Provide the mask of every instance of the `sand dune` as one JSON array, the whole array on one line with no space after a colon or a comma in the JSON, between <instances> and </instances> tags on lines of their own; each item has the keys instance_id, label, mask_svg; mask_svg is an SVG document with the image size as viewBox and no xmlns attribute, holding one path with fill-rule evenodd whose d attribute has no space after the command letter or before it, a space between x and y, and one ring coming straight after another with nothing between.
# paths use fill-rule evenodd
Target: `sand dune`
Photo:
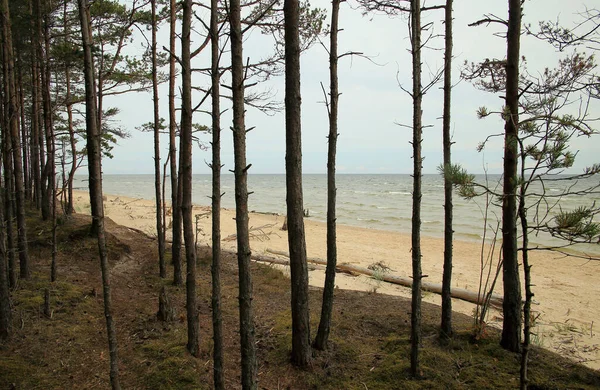
<instances>
[{"instance_id":1,"label":"sand dune","mask_svg":"<svg viewBox=\"0 0 600 390\"><path fill-rule=\"evenodd\" d=\"M532 256L535 302L533 309L536 318L533 342L596 369L600 369L600 307L596 302L600 294L600 263L560 256L546 252L535 252ZM366 267L374 263L383 262L390 268L390 273L402 276L411 276L410 235L394 232L347 226L338 226L338 261ZM105 215L117 223L155 235L154 201L106 195ZM455 241L454 248L453 286L479 291L481 245L474 242ZM252 232L251 246L254 253L263 253L268 249L287 251L287 232L280 230L284 217L275 215L252 213L250 217L250 227L261 228ZM410 297L410 289L390 284L362 276L355 277L338 273L335 285L340 288L368 291ZM443 264L443 240L438 238L422 237L423 271L429 282L441 283ZM326 258L326 224L306 218L305 222L308 256ZM235 210L222 209L222 248L235 250ZM194 207L194 214L199 216L199 242L203 245L209 245L211 228L210 207ZM86 192L75 191L76 211L80 213L89 213L89 198ZM453 309L469 315L473 314L476 305L453 299ZM310 285L323 287L324 271L310 271ZM487 323L498 326L501 313L491 310ZM424 293L424 301L441 304L440 296L430 293ZM494 292L502 294L500 279ZM167 225L172 218L167 215Z\"/></svg>"}]
</instances>

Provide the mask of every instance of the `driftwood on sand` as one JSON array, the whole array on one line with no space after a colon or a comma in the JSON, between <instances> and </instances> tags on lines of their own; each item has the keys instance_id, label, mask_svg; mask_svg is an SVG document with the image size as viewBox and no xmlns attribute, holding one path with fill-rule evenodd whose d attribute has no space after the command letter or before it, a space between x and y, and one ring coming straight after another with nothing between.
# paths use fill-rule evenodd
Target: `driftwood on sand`
<instances>
[{"instance_id":1,"label":"driftwood on sand","mask_svg":"<svg viewBox=\"0 0 600 390\"><path fill-rule=\"evenodd\" d=\"M363 274L389 283L409 287L413 286L411 278L388 274L362 267L349 264L337 264L336 271L354 274ZM451 297L477 304L483 304L486 299L486 295L480 295L476 292L460 288L451 288ZM422 286L423 290L439 294L441 294L442 288L442 284L427 282L423 281ZM503 299L500 295L492 294L489 301L490 305L498 308L502 308ZM306 260L311 263L323 266L327 265L326 260L318 258L310 257ZM287 257L289 258L289 254L281 251L266 249L267 252L276 255Z\"/></svg>"}]
</instances>

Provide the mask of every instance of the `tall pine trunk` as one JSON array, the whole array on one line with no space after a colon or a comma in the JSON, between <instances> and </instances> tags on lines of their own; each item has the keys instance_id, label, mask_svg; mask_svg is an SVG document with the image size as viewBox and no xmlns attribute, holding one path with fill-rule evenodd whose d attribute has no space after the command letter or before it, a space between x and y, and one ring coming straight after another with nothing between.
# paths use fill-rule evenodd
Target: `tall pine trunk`
<instances>
[{"instance_id":1,"label":"tall pine trunk","mask_svg":"<svg viewBox=\"0 0 600 390\"><path fill-rule=\"evenodd\" d=\"M413 177L411 250L412 258L412 276L413 280L412 291L411 314L411 363L410 372L413 377L419 377L419 351L421 339L421 303L422 299L421 290L422 275L421 264L421 231L422 163L421 145L422 141L422 96L421 73L421 11L420 0L411 0L410 24L411 28L411 42L413 85L412 91L413 103Z\"/></svg>"},{"instance_id":2,"label":"tall pine trunk","mask_svg":"<svg viewBox=\"0 0 600 390\"><path fill-rule=\"evenodd\" d=\"M212 264L211 268L212 282L212 292L211 296L213 331L213 380L215 390L224 390L223 355L222 315L221 302L221 283L220 279L221 259L221 232L220 219L221 197L221 176L220 137L221 133L220 116L220 90L218 11L218 0L211 0L210 32L211 36L211 72L212 124L212 199Z\"/></svg>"},{"instance_id":3,"label":"tall pine trunk","mask_svg":"<svg viewBox=\"0 0 600 390\"><path fill-rule=\"evenodd\" d=\"M30 274L26 224L25 215L25 193L24 188L20 136L18 124L19 110L18 100L14 67L14 57L12 40L11 21L8 0L2 0L2 15L3 19L2 28L3 33L4 65L6 68L5 74L7 87L5 91L7 95L8 109L5 113L8 117L8 121L10 136L12 151L12 156L14 187L16 195L17 244L18 244L20 267L20 277L25 279L29 278Z\"/></svg>"},{"instance_id":4,"label":"tall pine trunk","mask_svg":"<svg viewBox=\"0 0 600 390\"><path fill-rule=\"evenodd\" d=\"M339 29L338 25L340 0L332 0L329 59L330 69L330 92L329 117L328 153L327 172L327 264L319 328L314 343L315 349L322 350L326 348L330 332L334 293L337 258L336 225L336 152L338 132L338 100L339 96L338 79L338 35Z\"/></svg>"},{"instance_id":5,"label":"tall pine trunk","mask_svg":"<svg viewBox=\"0 0 600 390\"><path fill-rule=\"evenodd\" d=\"M288 241L290 257L292 329L292 350L291 359L293 364L300 367L305 367L309 366L312 356L310 341L309 301L308 292L308 274L303 212L302 171L301 118L300 59L299 18L299 0L285 0L284 5L285 37L285 105L286 127L286 195L288 226Z\"/></svg>"},{"instance_id":6,"label":"tall pine trunk","mask_svg":"<svg viewBox=\"0 0 600 390\"><path fill-rule=\"evenodd\" d=\"M11 313L9 291L9 280L7 272L7 253L5 243L4 215L3 210L5 198L5 192L0 179L0 340L4 340L10 337L12 325L11 318Z\"/></svg>"},{"instance_id":7,"label":"tall pine trunk","mask_svg":"<svg viewBox=\"0 0 600 390\"><path fill-rule=\"evenodd\" d=\"M181 208L185 246L187 275L186 276L186 299L188 336L187 349L195 357L199 357L199 327L196 292L196 250L194 236L194 227L192 219L192 120L191 59L190 49L191 37L192 0L183 0L183 15L181 41L182 94L181 131L180 170L180 180L182 181Z\"/></svg>"},{"instance_id":8,"label":"tall pine trunk","mask_svg":"<svg viewBox=\"0 0 600 390\"><path fill-rule=\"evenodd\" d=\"M2 187L2 178L0 174L0 340L4 340L10 337L12 325L11 319L10 296L9 287L16 285L16 274L14 270L15 263L13 253L12 260L9 258L10 252L8 252L5 243L5 231L12 230L11 226L12 222L10 218L4 219L4 208L7 204L6 211L11 210L10 201L7 196L11 191L5 187ZM0 125L4 130L8 128L7 124L6 111L7 105L4 100L5 96L4 92L6 89L4 84L0 91ZM9 132L5 131L2 137L2 144L8 144L5 135ZM3 173L6 179L11 176L11 172L4 169ZM2 147L3 160L6 161L7 149ZM2 79L4 83L6 81L5 72ZM3 65L3 71L8 70ZM11 246L8 251L12 250ZM0 26L2 21L0 19Z\"/></svg>"},{"instance_id":9,"label":"tall pine trunk","mask_svg":"<svg viewBox=\"0 0 600 390\"><path fill-rule=\"evenodd\" d=\"M518 111L520 43L521 23L521 0L509 0L509 12L507 40L506 87L506 96L505 101L507 116L505 123L504 170L502 217L503 286L504 290L503 311L503 322L501 346L509 351L516 352L520 351L521 337L521 289L519 275L517 249L517 194L518 184L517 175L518 153L518 124L519 118Z\"/></svg>"},{"instance_id":10,"label":"tall pine trunk","mask_svg":"<svg viewBox=\"0 0 600 390\"><path fill-rule=\"evenodd\" d=\"M176 133L177 129L176 118L175 95L176 79L176 60L175 53L176 47L175 43L176 37L176 13L177 7L176 0L170 0L170 42L169 49L171 54L169 60L169 143L171 187L172 231L172 260L174 268L174 285L178 286L183 285L181 251L181 211L179 201L179 187L177 165L177 146Z\"/></svg>"},{"instance_id":11,"label":"tall pine trunk","mask_svg":"<svg viewBox=\"0 0 600 390\"><path fill-rule=\"evenodd\" d=\"M108 339L110 362L110 382L113 390L120 389L118 362L118 354L116 330L112 314L110 277L104 228L104 212L102 200L101 151L100 139L101 135L97 115L95 79L92 52L92 41L88 0L78 0L79 16L81 25L82 43L84 54L84 66L86 113L86 126L90 199L95 201L99 206L92 214L92 220L96 221L98 245L103 287L104 309Z\"/></svg>"},{"instance_id":12,"label":"tall pine trunk","mask_svg":"<svg viewBox=\"0 0 600 390\"><path fill-rule=\"evenodd\" d=\"M524 331L521 358L520 377L520 390L527 390L529 382L528 371L528 362L530 349L531 323L531 306L534 295L531 282L531 265L529 261L528 251L529 245L528 237L529 229L527 216L526 201L525 196L528 184L525 181L525 175L526 171L525 166L527 155L521 146L522 153L521 154L520 184L518 212L521 224L522 238L522 253L525 284L525 291L526 297L523 310L524 327Z\"/></svg>"},{"instance_id":13,"label":"tall pine trunk","mask_svg":"<svg viewBox=\"0 0 600 390\"><path fill-rule=\"evenodd\" d=\"M42 62L44 64L42 77L43 83L42 88L42 92L44 111L44 115L47 155L47 161L48 183L46 195L47 209L49 212L48 218L51 218L54 213L53 209L55 202L52 198L56 185L56 172L54 130L54 124L51 93L51 85L50 48L50 26L48 4L45 2L46 9L44 9L43 20L44 56Z\"/></svg>"},{"instance_id":14,"label":"tall pine trunk","mask_svg":"<svg viewBox=\"0 0 600 390\"><path fill-rule=\"evenodd\" d=\"M154 153L155 187L156 213L156 223L159 258L159 274L161 278L166 278L167 274L165 262L165 236L163 227L162 210L161 182L160 143L160 124L159 101L158 91L157 68L157 27L156 4L156 0L151 0L152 26L152 78L153 100L154 122Z\"/></svg>"},{"instance_id":15,"label":"tall pine trunk","mask_svg":"<svg viewBox=\"0 0 600 390\"><path fill-rule=\"evenodd\" d=\"M37 46L39 43L36 25L37 10L34 13L34 1L30 1L30 10L31 20L30 24L31 30L31 39L32 43L30 52L31 58L31 132L30 136L32 159L33 193L33 198L37 209L41 209L41 196L42 192L41 177L41 169L43 162L40 158L43 152L40 151L39 132L40 134L40 119L39 76L38 53Z\"/></svg>"},{"instance_id":16,"label":"tall pine trunk","mask_svg":"<svg viewBox=\"0 0 600 390\"><path fill-rule=\"evenodd\" d=\"M451 337L453 333L452 326L452 311L451 288L453 261L453 215L452 182L449 176L444 174L444 258L442 288L442 309L440 337L447 338ZM451 147L452 143L450 126L451 116L451 100L452 50L453 46L452 27L453 22L452 17L452 12L453 0L446 0L445 11L445 42L444 65L444 79L443 92L444 96L443 109L443 158L445 173L450 167L452 162L451 157Z\"/></svg>"},{"instance_id":17,"label":"tall pine trunk","mask_svg":"<svg viewBox=\"0 0 600 390\"><path fill-rule=\"evenodd\" d=\"M69 142L72 156L71 165L67 179L67 189L66 204L64 207L66 215L71 215L74 210L73 187L74 177L77 167L77 155L75 133L73 119L73 107L71 91L71 76L70 63L65 64L65 103L67 114L67 129L69 137ZM70 33L68 21L68 5L65 1L63 11L63 32L66 38Z\"/></svg>"},{"instance_id":18,"label":"tall pine trunk","mask_svg":"<svg viewBox=\"0 0 600 390\"><path fill-rule=\"evenodd\" d=\"M22 52L19 52L17 57L18 61L18 74L17 72L18 79L17 83L19 106L21 107L19 124L21 132L21 140L23 165L24 185L24 195L26 200L29 202L32 198L30 174L29 154L28 135L25 114L25 101L24 90L23 71L25 68L22 56Z\"/></svg>"},{"instance_id":19,"label":"tall pine trunk","mask_svg":"<svg viewBox=\"0 0 600 390\"><path fill-rule=\"evenodd\" d=\"M2 156L4 179L4 188L3 203L0 207L4 207L4 214L2 223L5 223L7 244L6 246L8 279L10 287L15 288L17 281L16 261L15 252L15 234L13 226L14 219L13 206L13 177L12 160L10 150L10 135L9 131L4 131L2 138ZM8 109L8 95L4 92L8 90L7 85L7 67L3 65L3 87L0 93L1 99L3 105L1 123L4 129L9 129L9 119L7 115Z\"/></svg>"},{"instance_id":20,"label":"tall pine trunk","mask_svg":"<svg viewBox=\"0 0 600 390\"><path fill-rule=\"evenodd\" d=\"M52 118L50 94L50 86L48 56L44 49L46 40L46 32L44 20L47 14L42 9L41 0L34 0L34 17L36 21L36 46L40 75L40 87L42 107L42 116L43 120L40 124L40 142L43 144L45 136L46 148L46 163L42 168L42 180L41 207L43 220L47 220L51 217L50 200L52 188L50 183L51 177L51 166L53 158L51 144L49 137L52 125ZM43 124L43 131L41 130Z\"/></svg>"},{"instance_id":21,"label":"tall pine trunk","mask_svg":"<svg viewBox=\"0 0 600 390\"><path fill-rule=\"evenodd\" d=\"M239 302L242 370L242 388L247 389L257 389L257 369L255 345L255 331L252 306L252 298L253 290L250 264L251 250L249 240L249 227L247 178L250 165L247 165L246 156L246 139L244 93L243 42L240 14L240 0L232 0L230 4L230 28L232 76L234 160L236 215L237 249L239 280Z\"/></svg>"}]
</instances>

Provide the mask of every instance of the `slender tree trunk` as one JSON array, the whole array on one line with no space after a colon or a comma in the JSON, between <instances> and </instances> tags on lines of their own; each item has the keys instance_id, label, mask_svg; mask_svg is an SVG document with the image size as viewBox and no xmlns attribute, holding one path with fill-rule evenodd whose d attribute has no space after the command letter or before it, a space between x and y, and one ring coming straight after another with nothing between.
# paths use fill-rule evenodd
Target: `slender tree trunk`
<instances>
[{"instance_id":1,"label":"slender tree trunk","mask_svg":"<svg viewBox=\"0 0 600 390\"><path fill-rule=\"evenodd\" d=\"M66 96L65 96L67 116L67 127L69 135L69 140L72 157L70 170L68 174L67 183L67 192L65 210L67 215L71 215L74 210L73 187L74 176L77 169L77 153L73 117L73 105L71 101L71 79L70 64L66 64L65 69L65 82ZM63 30L65 37L69 35L70 31L68 23L67 2L64 2L63 17L64 21Z\"/></svg>"},{"instance_id":2,"label":"slender tree trunk","mask_svg":"<svg viewBox=\"0 0 600 390\"><path fill-rule=\"evenodd\" d=\"M185 246L187 271L186 282L186 299L188 334L187 350L195 357L199 357L199 327L196 292L196 250L194 236L194 227L192 219L192 123L191 70L191 57L190 52L192 8L192 0L183 0L183 16L181 42L182 90L181 135L182 143L180 163L182 187L181 208Z\"/></svg>"},{"instance_id":3,"label":"slender tree trunk","mask_svg":"<svg viewBox=\"0 0 600 390\"><path fill-rule=\"evenodd\" d=\"M326 348L330 332L334 293L337 258L336 225L336 152L338 132L338 102L339 94L337 69L338 65L338 35L339 29L338 25L340 0L332 0L329 61L330 65L330 90L329 123L327 177L327 264L320 321L318 331L314 343L315 349L322 350Z\"/></svg>"},{"instance_id":4,"label":"slender tree trunk","mask_svg":"<svg viewBox=\"0 0 600 390\"><path fill-rule=\"evenodd\" d=\"M42 175L42 182L48 184L43 186L42 199L42 216L43 220L48 220L51 216L51 205L52 183L51 175L54 158L52 146L52 141L50 137L52 130L52 113L50 93L50 83L48 57L48 33L45 21L46 17L46 11L42 11L41 0L36 0L34 10L37 17L37 30L39 45L37 46L41 77L41 94L43 110L43 121L47 155L46 164L43 168Z\"/></svg>"},{"instance_id":5,"label":"slender tree trunk","mask_svg":"<svg viewBox=\"0 0 600 390\"><path fill-rule=\"evenodd\" d=\"M242 388L247 389L257 389L257 367L255 345L255 331L252 304L253 289L250 265L251 250L249 240L248 196L247 183L248 170L251 165L246 162L246 137L244 100L245 86L243 63L243 41L240 14L241 15L240 0L232 0L230 4L230 28L232 76L233 118L235 192L236 210L236 221L239 280L239 296L242 378Z\"/></svg>"},{"instance_id":6,"label":"slender tree trunk","mask_svg":"<svg viewBox=\"0 0 600 390\"><path fill-rule=\"evenodd\" d=\"M5 243L3 206L4 208L5 193L3 188L1 188L1 179L0 182L0 340L4 340L9 338L11 333L11 313L9 291L9 282L7 272L7 253Z\"/></svg>"},{"instance_id":7,"label":"slender tree trunk","mask_svg":"<svg viewBox=\"0 0 600 390\"><path fill-rule=\"evenodd\" d=\"M421 187L422 173L422 156L421 152L422 134L422 96L421 73L421 11L420 0L411 0L411 13L410 17L413 84L412 96L413 100L413 162L412 227L411 242L413 284L412 289L411 316L411 376L416 377L420 376L419 367L419 352L421 337L421 284L422 280L421 259L421 205L422 191Z\"/></svg>"},{"instance_id":8,"label":"slender tree trunk","mask_svg":"<svg viewBox=\"0 0 600 390\"><path fill-rule=\"evenodd\" d=\"M177 166L176 127L175 89L176 77L176 59L174 55L176 48L175 44L176 30L176 0L170 0L170 53L172 53L169 60L169 136L170 142L169 146L170 160L171 191L172 213L172 260L174 268L174 285L178 286L183 285L181 255L181 212L179 202L179 191Z\"/></svg>"},{"instance_id":9,"label":"slender tree trunk","mask_svg":"<svg viewBox=\"0 0 600 390\"><path fill-rule=\"evenodd\" d=\"M220 116L220 88L219 51L218 10L218 0L211 0L210 32L211 36L211 64L212 130L212 161L211 165L212 171L212 265L211 269L212 281L212 296L213 348L213 380L215 390L221 390L225 388L223 366L223 346L220 272L221 266L221 234L220 219L221 197L221 176L220 137L221 133Z\"/></svg>"},{"instance_id":10,"label":"slender tree trunk","mask_svg":"<svg viewBox=\"0 0 600 390\"><path fill-rule=\"evenodd\" d=\"M90 198L100 205L92 215L98 228L97 235L103 287L104 309L108 338L110 361L110 377L112 390L120 389L118 362L118 354L116 330L112 314L110 277L106 246L106 239L104 231L104 213L102 199L102 187L100 131L98 125L96 109L96 95L94 68L92 54L92 39L90 27L90 20L88 4L88 0L78 0L78 4L84 54L84 67L86 102L86 123Z\"/></svg>"},{"instance_id":11,"label":"slender tree trunk","mask_svg":"<svg viewBox=\"0 0 600 390\"><path fill-rule=\"evenodd\" d=\"M525 166L527 154L525 153L521 143L521 159L519 200L518 213L521 224L522 236L522 250L525 285L525 291L526 297L523 310L524 326L524 332L521 357L520 378L520 390L527 390L529 382L528 373L528 362L530 347L531 321L531 306L534 295L531 282L531 266L529 262L528 251L528 237L529 229L527 216L526 201L525 197L528 185L525 181L525 175L526 173Z\"/></svg>"},{"instance_id":12,"label":"slender tree trunk","mask_svg":"<svg viewBox=\"0 0 600 390\"><path fill-rule=\"evenodd\" d=\"M57 278L57 266L56 259L57 255L56 230L56 162L56 147L54 131L52 104L50 92L50 85L51 73L49 63L50 50L49 11L45 8L43 20L44 24L45 64L45 81L42 89L43 93L46 137L46 142L48 153L48 157L47 161L49 172L47 195L48 201L48 207L52 221L52 245L51 268L51 281L54 282Z\"/></svg>"},{"instance_id":13,"label":"slender tree trunk","mask_svg":"<svg viewBox=\"0 0 600 390\"><path fill-rule=\"evenodd\" d=\"M157 69L157 28L156 5L156 0L151 0L152 18L152 76L153 98L154 122L154 151L155 185L156 211L156 223L159 258L159 273L161 278L167 278L167 273L164 254L165 254L165 238L163 226L162 211L161 181L160 144L160 125L159 102L158 90Z\"/></svg>"},{"instance_id":14,"label":"slender tree trunk","mask_svg":"<svg viewBox=\"0 0 600 390\"><path fill-rule=\"evenodd\" d=\"M445 175L444 180L444 255L442 290L442 311L440 336L443 338L449 338L453 335L452 324L452 306L451 291L453 252L453 215L452 184L450 178ZM450 126L451 114L451 100L452 50L453 46L452 27L453 22L452 15L453 0L446 0L445 13L445 27L444 82L443 91L444 95L443 112L443 159L445 168L451 167L451 147L452 143Z\"/></svg>"},{"instance_id":15,"label":"slender tree trunk","mask_svg":"<svg viewBox=\"0 0 600 390\"><path fill-rule=\"evenodd\" d=\"M5 223L7 243L6 248L8 264L8 278L10 287L15 288L17 280L15 250L15 243L13 223L13 171L12 166L10 132L7 130L3 132L2 143L2 157L4 168L4 188L3 203L0 207L4 207L4 214L3 219L0 223ZM9 129L8 106L8 95L4 92L8 90L7 82L8 80L7 74L8 68L3 65L3 76L1 93L3 106L2 113L2 119L0 122L5 130ZM2 56L4 61L4 54L0 53Z\"/></svg>"},{"instance_id":16,"label":"slender tree trunk","mask_svg":"<svg viewBox=\"0 0 600 390\"><path fill-rule=\"evenodd\" d=\"M34 1L30 1L31 29L31 38L32 42L30 54L31 54L31 96L32 100L31 105L31 138L33 189L33 197L37 209L41 208L42 187L41 180L41 170L43 166L43 160L39 160L44 151L40 151L40 126L39 83L38 47L39 43L39 39L36 21L37 15L37 11L34 12Z\"/></svg>"},{"instance_id":17,"label":"slender tree trunk","mask_svg":"<svg viewBox=\"0 0 600 390\"><path fill-rule=\"evenodd\" d=\"M506 90L506 106L508 114L505 124L504 167L504 177L502 215L503 286L504 290L503 315L503 324L501 346L506 349L513 352L519 352L521 344L521 291L519 275L517 251L517 194L518 182L517 178L518 150L518 101L521 19L521 0L509 0L509 13L507 41Z\"/></svg>"},{"instance_id":18,"label":"slender tree trunk","mask_svg":"<svg viewBox=\"0 0 600 390\"><path fill-rule=\"evenodd\" d=\"M55 179L51 179L52 189L52 201L51 199L52 207L52 248L51 265L51 269L50 276L51 282L55 282L57 279L57 214L56 205L57 189L55 177L56 177L56 165L53 160L52 167L52 177ZM53 149L55 148L54 139L54 135L52 139Z\"/></svg>"},{"instance_id":19,"label":"slender tree trunk","mask_svg":"<svg viewBox=\"0 0 600 390\"><path fill-rule=\"evenodd\" d=\"M44 134L45 118L43 100L43 79L42 75L44 71L43 63L44 59L41 43L41 13L39 0L34 0L33 3L33 44L35 52L35 73L34 81L36 84L36 97L37 133L37 139L40 167L40 184L38 192L39 198L39 208L42 209L42 215L44 212L43 208L45 200L45 194L47 194L47 182L48 176L47 172L46 153Z\"/></svg>"},{"instance_id":20,"label":"slender tree trunk","mask_svg":"<svg viewBox=\"0 0 600 390\"><path fill-rule=\"evenodd\" d=\"M25 100L23 86L24 85L23 78L23 71L24 67L21 52L18 55L19 64L18 69L18 80L17 84L18 92L19 106L21 107L20 112L20 118L19 122L21 133L23 166L24 184L24 192L25 200L29 201L31 198L31 192L29 164L29 158L27 130L25 115Z\"/></svg>"},{"instance_id":21,"label":"slender tree trunk","mask_svg":"<svg viewBox=\"0 0 600 390\"><path fill-rule=\"evenodd\" d=\"M29 278L30 274L25 213L25 199L21 150L19 129L18 126L19 108L17 100L17 91L15 77L11 25L8 0L3 0L3 10L2 8L4 44L4 63L7 68L6 76L8 76L7 83L8 111L7 111L10 135L12 150L14 181L16 196L17 237L19 253L20 267L20 277L25 279Z\"/></svg>"},{"instance_id":22,"label":"slender tree trunk","mask_svg":"<svg viewBox=\"0 0 600 390\"><path fill-rule=\"evenodd\" d=\"M288 226L288 240L290 256L292 328L292 363L300 367L308 367L311 361L312 353L310 342L309 302L308 297L308 274L303 214L302 169L301 126L300 56L299 23L299 0L285 0L284 5L285 35L285 73L286 141L286 194Z\"/></svg>"}]
</instances>

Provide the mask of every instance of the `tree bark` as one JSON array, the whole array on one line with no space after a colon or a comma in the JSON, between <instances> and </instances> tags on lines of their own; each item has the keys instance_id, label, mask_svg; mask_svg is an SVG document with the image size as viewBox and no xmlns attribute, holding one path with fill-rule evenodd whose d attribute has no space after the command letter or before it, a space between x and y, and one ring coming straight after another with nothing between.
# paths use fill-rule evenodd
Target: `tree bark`
<instances>
[{"instance_id":1,"label":"tree bark","mask_svg":"<svg viewBox=\"0 0 600 390\"><path fill-rule=\"evenodd\" d=\"M504 303L503 308L503 324L501 342L502 347L513 352L519 352L521 345L521 289L519 275L517 251L517 196L516 192L518 187L517 173L518 155L518 101L521 19L521 0L509 0L509 14L507 38L506 91L505 101L507 114L505 125L503 202L502 206L503 272Z\"/></svg>"},{"instance_id":2,"label":"tree bark","mask_svg":"<svg viewBox=\"0 0 600 390\"><path fill-rule=\"evenodd\" d=\"M161 278L166 278L167 274L165 262L165 238L163 226L162 211L163 205L161 193L161 182L160 143L160 124L159 101L158 91L157 68L157 27L156 4L156 0L151 0L152 28L152 78L153 100L154 122L154 160L155 180L156 222L159 262L159 274Z\"/></svg>"},{"instance_id":3,"label":"tree bark","mask_svg":"<svg viewBox=\"0 0 600 390\"><path fill-rule=\"evenodd\" d=\"M170 37L169 80L169 144L170 162L172 217L172 261L174 268L174 285L179 286L183 285L181 253L181 211L179 201L179 190L177 164L177 142L176 138L177 124L175 102L176 68L176 62L175 53L176 47L175 43L176 37L176 13L177 7L176 0L170 0Z\"/></svg>"},{"instance_id":4,"label":"tree bark","mask_svg":"<svg viewBox=\"0 0 600 390\"><path fill-rule=\"evenodd\" d=\"M413 84L412 94L413 100L413 178L411 251L412 255L412 275L413 279L411 309L411 376L416 377L420 376L419 367L419 352L421 336L421 284L422 280L420 231L421 227L421 205L422 191L421 187L422 173L422 157L421 153L422 131L422 96L421 73L421 11L420 0L411 0L411 13L410 17Z\"/></svg>"},{"instance_id":5,"label":"tree bark","mask_svg":"<svg viewBox=\"0 0 600 390\"><path fill-rule=\"evenodd\" d=\"M211 36L211 72L212 124L212 198L212 264L211 268L212 282L212 292L211 296L213 331L213 380L215 390L221 390L225 388L223 366L223 346L220 272L221 268L221 229L220 224L221 192L221 176L220 137L221 133L220 116L220 87L218 12L218 0L211 0L210 32Z\"/></svg>"},{"instance_id":6,"label":"tree bark","mask_svg":"<svg viewBox=\"0 0 600 390\"><path fill-rule=\"evenodd\" d=\"M250 266L251 250L249 242L247 172L250 167L246 160L246 139L244 94L243 43L241 20L240 0L232 0L230 4L230 28L232 76L234 161L237 245L238 251L239 288L240 331L241 341L242 377L242 388L247 389L257 389L257 369L255 345L255 331L252 304L253 287Z\"/></svg>"},{"instance_id":7,"label":"tree bark","mask_svg":"<svg viewBox=\"0 0 600 390\"><path fill-rule=\"evenodd\" d=\"M445 338L451 338L453 333L452 326L452 310L451 287L453 263L453 214L452 183L449 177L444 176L444 257L442 291L442 307L440 337ZM452 26L453 22L452 15L453 0L446 0L445 11L445 43L444 66L444 81L443 92L444 96L443 111L443 159L445 168L449 168L452 162L451 157L451 147L452 143L450 126L451 116L451 101L452 51L453 47Z\"/></svg>"},{"instance_id":8,"label":"tree bark","mask_svg":"<svg viewBox=\"0 0 600 390\"><path fill-rule=\"evenodd\" d=\"M191 70L191 56L190 52L191 36L192 0L183 0L183 16L181 41L182 93L181 134L180 180L182 181L181 208L185 246L187 271L186 280L186 301L188 336L187 349L195 357L199 357L199 327L196 292L196 250L194 236L194 227L192 219L192 125Z\"/></svg>"},{"instance_id":9,"label":"tree bark","mask_svg":"<svg viewBox=\"0 0 600 390\"><path fill-rule=\"evenodd\" d=\"M285 0L284 5L285 37L285 105L286 127L286 195L288 226L288 240L290 256L291 291L292 331L292 352L291 359L293 364L300 367L308 367L311 361L312 353L310 342L309 302L308 297L308 273L306 255L306 247L303 216L302 165L301 130L300 55L299 24L299 0Z\"/></svg>"},{"instance_id":10,"label":"tree bark","mask_svg":"<svg viewBox=\"0 0 600 390\"><path fill-rule=\"evenodd\" d=\"M339 96L338 79L338 35L339 29L338 25L340 0L332 0L329 59L330 67L330 92L329 117L328 153L327 172L327 264L320 319L318 331L313 345L315 349L322 350L326 349L330 331L333 306L337 257L336 226L336 152L338 132L338 100Z\"/></svg>"},{"instance_id":11,"label":"tree bark","mask_svg":"<svg viewBox=\"0 0 600 390\"><path fill-rule=\"evenodd\" d=\"M79 16L81 25L82 43L84 54L84 68L86 103L86 124L90 199L100 206L93 211L92 218L96 223L99 254L102 278L105 317L107 330L110 361L110 382L113 390L120 389L118 362L118 354L116 330L112 314L111 299L111 290L109 269L106 246L106 239L104 229L104 212L102 198L102 185L100 132L97 114L95 79L92 52L92 41L88 0L78 0Z\"/></svg>"},{"instance_id":12,"label":"tree bark","mask_svg":"<svg viewBox=\"0 0 600 390\"><path fill-rule=\"evenodd\" d=\"M8 120L12 152L14 180L14 186L16 195L17 244L18 243L20 266L20 277L25 279L29 278L30 274L25 213L25 201L20 136L18 125L19 109L17 101L17 91L15 79L14 60L10 14L8 0L2 0L2 7L3 21L2 28L3 32L4 64L7 68L5 74L8 78L6 84L8 87L6 90L8 105L8 109L6 113Z\"/></svg>"}]
</instances>

